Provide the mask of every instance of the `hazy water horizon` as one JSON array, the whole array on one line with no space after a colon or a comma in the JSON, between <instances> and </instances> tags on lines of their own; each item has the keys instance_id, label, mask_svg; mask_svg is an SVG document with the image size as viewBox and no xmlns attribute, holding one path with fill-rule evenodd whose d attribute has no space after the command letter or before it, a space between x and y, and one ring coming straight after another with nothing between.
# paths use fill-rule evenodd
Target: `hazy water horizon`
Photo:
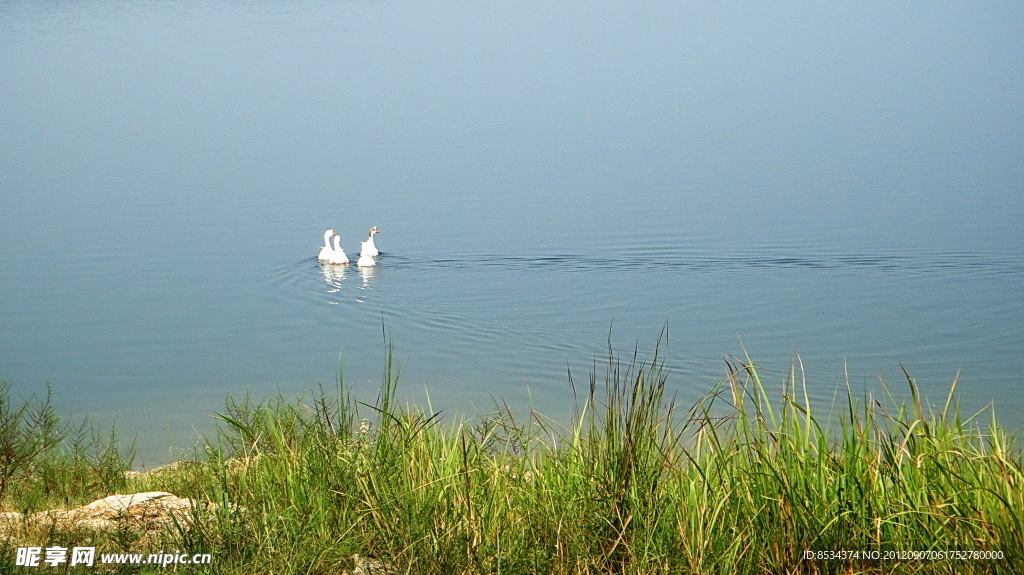
<instances>
[{"instance_id":1,"label":"hazy water horizon","mask_svg":"<svg viewBox=\"0 0 1024 575\"><path fill-rule=\"evenodd\" d=\"M807 367L815 400L827 403L848 373L856 386L899 381L901 363L938 402L960 370L960 390L971 409L994 403L1008 426L1021 428L1024 358L1024 55L1018 48L1024 8L1016 5L696 6L604 3L543 4L258 2L241 5L94 2L46 3L0 1L0 318L0 378L12 379L18 393L40 392L48 380L60 405L77 416L94 415L139 438L141 465L166 460L168 443L189 443L229 394L301 393L336 380L340 353L349 386L371 401L384 367L383 328L394 344L407 394L448 407L486 407L493 396L561 414L571 401L566 368L579 376L604 360L609 332L617 352L649 351L667 324L670 380L683 400L701 396L723 375L722 357L748 350L778 384L797 353ZM350 258L373 224L382 254L374 271L325 269L314 261L325 228L337 229Z\"/></svg>"}]
</instances>

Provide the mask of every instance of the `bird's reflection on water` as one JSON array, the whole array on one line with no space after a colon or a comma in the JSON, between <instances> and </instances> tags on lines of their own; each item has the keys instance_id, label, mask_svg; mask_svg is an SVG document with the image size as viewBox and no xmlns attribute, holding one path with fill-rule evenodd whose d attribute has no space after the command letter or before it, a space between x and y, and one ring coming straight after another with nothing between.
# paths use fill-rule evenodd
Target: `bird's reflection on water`
<instances>
[{"instance_id":1,"label":"bird's reflection on water","mask_svg":"<svg viewBox=\"0 0 1024 575\"><path fill-rule=\"evenodd\" d=\"M358 270L362 281L360 289L369 291L373 289L373 285L376 280L376 267L359 267ZM357 296L356 300L360 302L364 302L366 298Z\"/></svg>"},{"instance_id":2,"label":"bird's reflection on water","mask_svg":"<svg viewBox=\"0 0 1024 575\"><path fill-rule=\"evenodd\" d=\"M325 262L318 262L322 279L327 285L326 293L331 294L335 294L340 293L344 282L349 274L355 270L349 270L350 266L340 265L335 265ZM361 267L357 269L361 282L357 289L364 290L372 290L376 279L376 267ZM364 302L364 297L356 297L357 301ZM339 301L331 301L332 304L337 304Z\"/></svg>"},{"instance_id":3,"label":"bird's reflection on water","mask_svg":"<svg viewBox=\"0 0 1024 575\"><path fill-rule=\"evenodd\" d=\"M321 261L319 265L323 279L328 286L327 293L332 294L340 292L341 288L346 276L347 266L341 265L333 265L329 263ZM332 304L337 304L337 301L331 301Z\"/></svg>"},{"instance_id":4,"label":"bird's reflection on water","mask_svg":"<svg viewBox=\"0 0 1024 575\"><path fill-rule=\"evenodd\" d=\"M371 284L376 278L376 267L359 267L358 270L360 274L362 281L361 289L369 289Z\"/></svg>"}]
</instances>

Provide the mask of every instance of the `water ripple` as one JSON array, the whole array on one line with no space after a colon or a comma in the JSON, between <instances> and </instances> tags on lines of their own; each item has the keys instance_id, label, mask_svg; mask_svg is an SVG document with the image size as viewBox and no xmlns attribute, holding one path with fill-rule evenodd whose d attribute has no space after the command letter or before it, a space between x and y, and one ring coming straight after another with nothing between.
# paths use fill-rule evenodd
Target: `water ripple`
<instances>
[{"instance_id":1,"label":"water ripple","mask_svg":"<svg viewBox=\"0 0 1024 575\"><path fill-rule=\"evenodd\" d=\"M437 258L417 258L393 254L388 256L386 266L393 269L422 268L478 269L499 268L510 270L557 270L575 272L646 269L676 269L709 272L764 268L779 269L859 270L900 273L932 273L958 271L1016 274L1024 273L1024 261L1016 258L975 253L898 254L825 254L817 256L746 254L718 256L701 255L690 252L661 250L639 255L629 254L615 254L600 257L577 254L545 254L534 256L514 256L499 254L474 254Z\"/></svg>"}]
</instances>

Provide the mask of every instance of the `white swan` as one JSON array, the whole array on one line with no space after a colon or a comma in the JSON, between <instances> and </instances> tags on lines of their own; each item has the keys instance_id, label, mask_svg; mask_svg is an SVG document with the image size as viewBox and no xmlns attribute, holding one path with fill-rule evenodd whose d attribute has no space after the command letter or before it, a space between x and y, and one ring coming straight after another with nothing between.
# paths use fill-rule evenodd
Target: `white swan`
<instances>
[{"instance_id":1,"label":"white swan","mask_svg":"<svg viewBox=\"0 0 1024 575\"><path fill-rule=\"evenodd\" d=\"M362 242L361 243L360 255L362 259L363 256L368 256L375 257L379 255L379 251L375 246L373 238L374 234L380 233L377 227L373 226L369 231L367 240Z\"/></svg>"},{"instance_id":2,"label":"white swan","mask_svg":"<svg viewBox=\"0 0 1024 575\"><path fill-rule=\"evenodd\" d=\"M371 267L376 265L374 258L367 254L362 254L357 262L358 267Z\"/></svg>"},{"instance_id":3,"label":"white swan","mask_svg":"<svg viewBox=\"0 0 1024 575\"><path fill-rule=\"evenodd\" d=\"M333 250L330 244L330 239L332 236L337 237L337 235L333 229L327 229L324 234L324 246L322 246L318 256L318 260L323 261L329 260L333 253Z\"/></svg>"},{"instance_id":4,"label":"white swan","mask_svg":"<svg viewBox=\"0 0 1024 575\"><path fill-rule=\"evenodd\" d=\"M329 259L329 263L339 265L346 265L350 262L345 252L339 245L340 239L335 233L334 240L334 245L333 252Z\"/></svg>"}]
</instances>

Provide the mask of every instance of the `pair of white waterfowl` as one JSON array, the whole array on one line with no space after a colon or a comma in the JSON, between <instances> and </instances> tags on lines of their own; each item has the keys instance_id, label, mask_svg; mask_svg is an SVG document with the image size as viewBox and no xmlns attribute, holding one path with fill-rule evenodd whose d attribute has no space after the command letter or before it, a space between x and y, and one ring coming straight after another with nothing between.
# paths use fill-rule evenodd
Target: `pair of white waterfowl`
<instances>
[{"instance_id":1,"label":"pair of white waterfowl","mask_svg":"<svg viewBox=\"0 0 1024 575\"><path fill-rule=\"evenodd\" d=\"M339 245L340 239L333 229L327 229L324 234L324 246L322 246L317 260L324 261L336 265L347 265L349 260L345 252ZM361 242L360 256L357 262L357 266L362 267L371 267L376 265L374 258L379 255L379 251L375 246L373 238L374 234L380 233L377 227L375 226L369 230L368 237L366 241ZM333 236L333 248L330 242Z\"/></svg>"}]
</instances>

